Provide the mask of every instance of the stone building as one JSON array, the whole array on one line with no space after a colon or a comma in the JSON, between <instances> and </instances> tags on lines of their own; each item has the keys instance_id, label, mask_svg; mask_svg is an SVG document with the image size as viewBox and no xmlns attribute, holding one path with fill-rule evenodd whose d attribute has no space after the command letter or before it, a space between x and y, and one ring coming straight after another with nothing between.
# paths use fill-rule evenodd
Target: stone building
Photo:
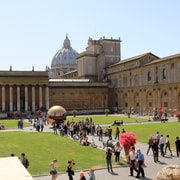
<instances>
[{"instance_id":1,"label":"stone building","mask_svg":"<svg viewBox=\"0 0 180 180\"><path fill-rule=\"evenodd\" d=\"M49 71L11 71L0 71L0 111L5 112L9 112L18 111L22 112L35 111L41 108L48 110L48 108L54 105L61 105L69 112L76 110L80 113L104 113L105 109L109 109L113 112L123 113L127 112L134 113L138 113L142 115L152 114L159 108L164 110L172 115L176 112L180 110L180 54L177 54L162 58L160 58L150 52L124 60L121 60L121 40L112 38L108 39L104 37L97 40L89 38L87 47L85 51L77 55L76 59L77 63L76 68L69 69L61 74L61 72L54 70L56 76L49 76ZM67 36L63 44L66 48L70 43ZM52 65L55 62L53 57Z\"/></svg>"},{"instance_id":2,"label":"stone building","mask_svg":"<svg viewBox=\"0 0 180 180\"><path fill-rule=\"evenodd\" d=\"M109 100L109 107L113 107L119 111L117 112L127 112L143 114L153 114L156 109L162 109L167 112L171 114L175 112L180 110L180 54L178 54L163 58L159 58L151 53L147 53L131 58L127 59L106 68L106 74L110 82L109 89Z\"/></svg>"},{"instance_id":3,"label":"stone building","mask_svg":"<svg viewBox=\"0 0 180 180\"><path fill-rule=\"evenodd\" d=\"M40 108L47 109L49 108L49 80L48 75L46 71L13 71L12 69L9 71L0 71L0 92L1 96L0 97L0 112L8 112L12 113L14 111L24 112L33 111L33 112Z\"/></svg>"}]
</instances>

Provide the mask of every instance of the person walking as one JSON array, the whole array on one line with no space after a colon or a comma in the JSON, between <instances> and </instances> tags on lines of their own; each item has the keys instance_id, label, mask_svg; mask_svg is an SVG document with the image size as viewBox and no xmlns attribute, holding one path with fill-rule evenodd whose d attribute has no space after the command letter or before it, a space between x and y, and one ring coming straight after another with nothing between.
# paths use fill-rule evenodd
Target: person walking
<instances>
[{"instance_id":1,"label":"person walking","mask_svg":"<svg viewBox=\"0 0 180 180\"><path fill-rule=\"evenodd\" d=\"M99 140L99 141L103 142L103 131L102 127L100 127L98 132Z\"/></svg>"},{"instance_id":2,"label":"person walking","mask_svg":"<svg viewBox=\"0 0 180 180\"><path fill-rule=\"evenodd\" d=\"M152 145L153 153L154 161L155 163L160 161L158 159L159 153L159 147L158 140L156 137L153 142L153 147Z\"/></svg>"},{"instance_id":3,"label":"person walking","mask_svg":"<svg viewBox=\"0 0 180 180\"><path fill-rule=\"evenodd\" d=\"M120 153L122 149L122 146L121 146L119 141L118 140L114 146L115 158L115 162L119 163L120 159Z\"/></svg>"},{"instance_id":4,"label":"person walking","mask_svg":"<svg viewBox=\"0 0 180 180\"><path fill-rule=\"evenodd\" d=\"M108 148L106 154L106 160L108 172L111 172L109 171L113 172L112 165L111 156L112 158L112 153L110 148Z\"/></svg>"},{"instance_id":5,"label":"person walking","mask_svg":"<svg viewBox=\"0 0 180 180\"><path fill-rule=\"evenodd\" d=\"M142 154L139 148L137 151L138 168L138 172L137 173L136 178L139 178L141 173L142 177L145 177L145 175L143 167L144 161L144 157L143 152Z\"/></svg>"},{"instance_id":6,"label":"person walking","mask_svg":"<svg viewBox=\"0 0 180 180\"><path fill-rule=\"evenodd\" d=\"M57 177L57 169L56 162L57 164L57 159L54 159L50 164L50 170L51 180L55 180Z\"/></svg>"},{"instance_id":7,"label":"person walking","mask_svg":"<svg viewBox=\"0 0 180 180\"><path fill-rule=\"evenodd\" d=\"M172 152L170 146L170 142L169 135L167 135L165 141L165 155L168 147L169 152L170 150L170 154L172 157Z\"/></svg>"},{"instance_id":8,"label":"person walking","mask_svg":"<svg viewBox=\"0 0 180 180\"><path fill-rule=\"evenodd\" d=\"M119 140L120 131L119 127L117 127L115 133L115 141L116 139Z\"/></svg>"},{"instance_id":9,"label":"person walking","mask_svg":"<svg viewBox=\"0 0 180 180\"><path fill-rule=\"evenodd\" d=\"M149 144L147 151L146 155L147 154L148 155L150 149L152 149L153 152L152 145L153 147L153 136L149 136L151 137L148 139L148 146Z\"/></svg>"},{"instance_id":10,"label":"person walking","mask_svg":"<svg viewBox=\"0 0 180 180\"><path fill-rule=\"evenodd\" d=\"M176 149L177 157L179 157L180 151L180 142L179 137L176 137L176 139L175 143Z\"/></svg>"},{"instance_id":11,"label":"person walking","mask_svg":"<svg viewBox=\"0 0 180 180\"><path fill-rule=\"evenodd\" d=\"M130 162L130 175L128 176L133 176L133 171L134 169L137 173L138 171L135 164L137 156L136 151L135 153L135 148L136 147L132 146L131 145L129 154Z\"/></svg>"},{"instance_id":12,"label":"person walking","mask_svg":"<svg viewBox=\"0 0 180 180\"><path fill-rule=\"evenodd\" d=\"M161 155L162 156L164 157L164 147L165 141L163 135L161 133L161 136L159 140L159 144Z\"/></svg>"},{"instance_id":13,"label":"person walking","mask_svg":"<svg viewBox=\"0 0 180 180\"><path fill-rule=\"evenodd\" d=\"M109 138L112 137L112 129L109 125L108 130L108 136Z\"/></svg>"}]
</instances>

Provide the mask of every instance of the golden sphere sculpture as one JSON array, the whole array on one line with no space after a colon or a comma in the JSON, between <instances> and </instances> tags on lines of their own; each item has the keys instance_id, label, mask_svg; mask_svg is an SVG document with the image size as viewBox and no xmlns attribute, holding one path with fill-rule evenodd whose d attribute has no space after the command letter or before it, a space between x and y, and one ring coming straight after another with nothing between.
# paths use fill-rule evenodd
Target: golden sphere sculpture
<instances>
[{"instance_id":1,"label":"golden sphere sculpture","mask_svg":"<svg viewBox=\"0 0 180 180\"><path fill-rule=\"evenodd\" d=\"M58 105L54 105L56 106L53 106L49 109L47 113L48 123L52 124L59 123L63 123L66 119L67 113L64 107Z\"/></svg>"}]
</instances>

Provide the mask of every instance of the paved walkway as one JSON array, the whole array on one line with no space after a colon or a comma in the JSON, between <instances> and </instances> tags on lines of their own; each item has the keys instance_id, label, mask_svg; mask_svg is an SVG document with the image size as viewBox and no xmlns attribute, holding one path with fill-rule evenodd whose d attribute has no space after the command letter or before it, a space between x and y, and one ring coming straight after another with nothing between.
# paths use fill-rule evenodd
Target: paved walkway
<instances>
[{"instance_id":1,"label":"paved walkway","mask_svg":"<svg viewBox=\"0 0 180 180\"><path fill-rule=\"evenodd\" d=\"M175 155L176 155L174 151L173 153L173 157L170 156L170 154L168 154L164 157L159 157L159 163L155 163L154 164L152 151L150 151L148 156L147 157L146 153L148 146L149 145L145 144L137 142L136 147L136 149L139 148L141 149L142 153L144 153L145 157L145 163L146 167L144 169L146 178L143 179L155 180L157 172L162 168L168 165L173 164L180 165L180 158L176 157ZM114 168L114 174L108 173L107 169L103 169L95 170L96 178L98 180L117 180L121 179L124 180L128 180L135 179L136 172L135 174L134 172L134 177L130 177L128 176L130 172L129 171L129 167L127 166L120 167ZM50 180L52 176L46 175L43 176L33 176L34 180ZM99 142L97 136L89 136L89 138L90 142L93 138L94 139L96 144L100 147L102 147L102 142ZM67 180L68 178L67 174L65 173L63 173L58 175L57 180ZM50 127L48 124L46 127L45 125L44 131L53 133L52 129L48 128ZM30 127L27 127L22 130L24 131L35 131L34 129ZM75 172L74 180L79 180L79 172ZM169 119L169 122L176 121L178 120L176 119L173 118ZM124 156L124 152L122 149L121 154L121 156L125 157ZM88 180L88 178L87 171L85 171L85 175ZM123 126L120 126L120 130L121 128ZM108 138L104 139L105 140Z\"/></svg>"}]
</instances>

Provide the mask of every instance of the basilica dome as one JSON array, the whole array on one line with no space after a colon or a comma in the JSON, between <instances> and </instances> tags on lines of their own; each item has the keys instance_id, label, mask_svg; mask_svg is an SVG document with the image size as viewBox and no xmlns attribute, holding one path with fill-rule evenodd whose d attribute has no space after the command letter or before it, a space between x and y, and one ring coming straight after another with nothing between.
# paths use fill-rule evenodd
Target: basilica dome
<instances>
[{"instance_id":1,"label":"basilica dome","mask_svg":"<svg viewBox=\"0 0 180 180\"><path fill-rule=\"evenodd\" d=\"M75 50L71 47L71 43L66 34L66 39L64 41L63 46L54 56L51 63L51 76L54 77L68 72L73 70L77 69L77 63L76 58L78 54L76 50Z\"/></svg>"}]
</instances>

